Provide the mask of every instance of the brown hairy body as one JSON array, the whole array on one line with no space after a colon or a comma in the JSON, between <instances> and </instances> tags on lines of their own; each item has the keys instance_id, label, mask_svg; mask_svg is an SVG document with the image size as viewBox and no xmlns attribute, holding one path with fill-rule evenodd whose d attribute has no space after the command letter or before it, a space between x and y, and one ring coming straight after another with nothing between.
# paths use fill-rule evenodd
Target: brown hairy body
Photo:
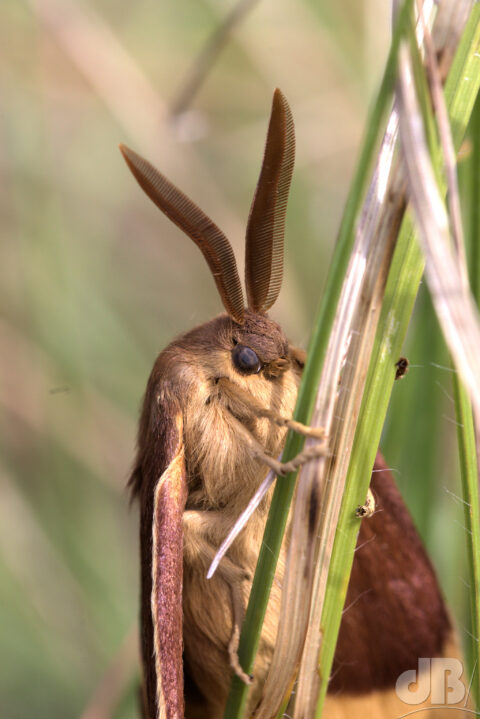
<instances>
[{"instance_id":1,"label":"brown hairy body","mask_svg":"<svg viewBox=\"0 0 480 719\"><path fill-rule=\"evenodd\" d=\"M227 313L179 337L158 356L148 382L138 433L138 450L130 485L140 504L142 701L144 719L221 719L233 672L242 675L235 649L265 527L270 499L269 493L220 561L213 578L207 581L206 573L220 545L272 467L277 474L287 426L310 435L312 431L291 421L305 357L303 352L290 345L278 324L266 315L279 294L282 276L284 220L294 157L293 119L286 98L275 90L264 158L246 232L246 307L231 245L219 228L196 205L142 157L122 146L122 154L139 184L156 205L199 246L209 266ZM399 705L393 690L398 675L416 667L418 657L440 657L449 645L450 626L433 571L392 478L379 455L371 483L377 511L362 522L324 716L328 718L392 719L408 712L411 706ZM255 711L269 667L276 638L288 535L287 527L255 662L247 715ZM441 718L446 719L450 712L442 709Z\"/></svg>"},{"instance_id":2,"label":"brown hairy body","mask_svg":"<svg viewBox=\"0 0 480 719\"><path fill-rule=\"evenodd\" d=\"M215 716L224 704L230 681L228 646L232 635L235 609L241 614L248 598L269 504L269 497L264 501L221 563L219 570L211 580L206 580L206 573L217 549L266 474L267 466L252 455L252 438L269 456L276 457L280 454L286 430L265 418L259 418L241 402L236 403L232 395L222 393L220 379L248 391L252 398L280 416L292 416L303 363L303 352L290 348L279 326L266 317L248 313L245 324L240 328L225 314L195 329L172 343L157 359L149 381L140 425L138 458L132 481L134 493L150 495L158 475L146 476L145 468L158 440L158 429L164 419L156 414L156 398L161 397L163 404L181 406L184 436L187 497L183 520L183 584L184 654L190 677L197 687L204 716ZM232 350L237 343L246 344L256 352L266 367L280 357L289 358L281 375L266 381L264 373L248 376L242 375L232 364ZM283 573L283 556L273 588L268 618L263 631L255 684L259 686L266 670L276 634L276 615L279 610L281 577ZM143 606L144 662L153 652L153 628L150 607L152 565L143 561ZM151 532L147 532L142 541L144 557L151 552Z\"/></svg>"},{"instance_id":3,"label":"brown hairy body","mask_svg":"<svg viewBox=\"0 0 480 719\"><path fill-rule=\"evenodd\" d=\"M136 493L151 494L158 475L149 478L145 469L158 441L158 430L162 424L161 407L175 405L182 409L187 496L183 516L183 632L186 685L186 718L222 717L232 675L228 648L235 622L239 623L248 599L271 497L267 497L230 549L212 580L205 577L215 552L265 476L268 468L252 455L250 436L273 458L280 454L286 431L266 418L259 418L241 402L237 403L220 389L225 381L246 390L257 401L280 416L292 416L302 369L304 352L290 346L278 325L266 317L248 314L242 329L225 314L185 334L160 354L150 377L140 427L137 467L132 479ZM392 688L401 672L415 667L419 656L441 656L450 635L450 625L432 568L389 471L379 455L371 480L377 512L362 523L330 685L331 695L358 697ZM272 655L277 629L285 555L284 543L271 594L255 665L249 705L252 711L258 701ZM143 615L142 628L144 666L151 666L154 644L151 605L151 532L147 532L142 541ZM244 376L232 365L231 355L236 343L249 343L266 366L280 356L288 358L287 368L279 376L266 380L263 374ZM156 677L147 671L147 694L154 702L157 694Z\"/></svg>"}]
</instances>

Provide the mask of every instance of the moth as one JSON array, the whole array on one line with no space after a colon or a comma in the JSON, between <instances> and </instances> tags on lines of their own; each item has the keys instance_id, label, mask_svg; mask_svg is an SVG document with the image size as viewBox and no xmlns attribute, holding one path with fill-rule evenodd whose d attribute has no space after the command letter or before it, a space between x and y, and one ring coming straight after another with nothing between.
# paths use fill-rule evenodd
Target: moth
<instances>
[{"instance_id":1,"label":"moth","mask_svg":"<svg viewBox=\"0 0 480 719\"><path fill-rule=\"evenodd\" d=\"M290 343L279 325L266 314L278 297L282 281L285 214L294 161L295 138L291 110L278 88L274 93L264 157L247 224L245 264L246 307L232 247L224 234L202 210L143 158L123 145L120 150L144 193L201 249L212 274L226 312L175 339L157 358L147 384L139 426L137 454L130 481L131 492L140 505L142 705L145 719L216 719L222 717L233 672L242 675L235 649L250 591L271 497L268 493L220 563L212 579L205 578L216 551L272 466L276 470L288 427L308 434L309 430L291 421L306 353ZM372 516L362 522L324 717L396 717L412 708L399 702L393 688L400 674L416 667L418 658L441 656L453 646L451 624L431 565L385 462L379 454L372 475ZM275 644L288 530L276 572L251 682L248 716L254 715Z\"/></svg>"}]
</instances>

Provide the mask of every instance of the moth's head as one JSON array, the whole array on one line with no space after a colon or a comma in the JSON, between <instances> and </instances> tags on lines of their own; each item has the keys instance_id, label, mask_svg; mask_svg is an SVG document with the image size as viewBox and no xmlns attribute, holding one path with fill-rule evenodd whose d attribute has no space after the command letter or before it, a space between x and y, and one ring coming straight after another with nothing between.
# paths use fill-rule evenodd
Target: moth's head
<instances>
[{"instance_id":1,"label":"moth's head","mask_svg":"<svg viewBox=\"0 0 480 719\"><path fill-rule=\"evenodd\" d=\"M248 350L265 358L271 358L274 351L277 360L281 360L285 340L278 340L274 350L270 340L262 339L262 330L279 327L265 314L274 303L280 291L283 271L283 250L286 207L294 163L295 142L293 121L290 109L284 95L277 89L274 94L263 162L248 221L246 235L245 278L247 302L247 310L232 248L226 236L197 206L148 162L124 145L120 147L128 166L142 188L157 206L198 245L207 261L232 327L230 340L235 341L234 360L239 367L255 363L253 356ZM274 359L262 359L264 366ZM273 336L277 338L278 332L273 329Z\"/></svg>"},{"instance_id":2,"label":"moth's head","mask_svg":"<svg viewBox=\"0 0 480 719\"><path fill-rule=\"evenodd\" d=\"M231 360L233 371L242 377L261 375L268 380L273 380L283 375L291 366L291 360L289 354L289 343L280 326L266 315L253 312L246 310L244 323L240 325L233 323L231 334Z\"/></svg>"},{"instance_id":3,"label":"moth's head","mask_svg":"<svg viewBox=\"0 0 480 719\"><path fill-rule=\"evenodd\" d=\"M195 368L194 380L203 382L203 391L208 395L221 378L225 378L260 398L272 397L277 391L284 392L287 383L293 389L297 387L302 370L305 357L303 352L290 345L281 327L265 313L257 313L246 309L244 315L244 320L240 325L227 314L220 315L208 322L196 327L176 340L173 345L180 348L183 356L188 357L188 366Z\"/></svg>"}]
</instances>

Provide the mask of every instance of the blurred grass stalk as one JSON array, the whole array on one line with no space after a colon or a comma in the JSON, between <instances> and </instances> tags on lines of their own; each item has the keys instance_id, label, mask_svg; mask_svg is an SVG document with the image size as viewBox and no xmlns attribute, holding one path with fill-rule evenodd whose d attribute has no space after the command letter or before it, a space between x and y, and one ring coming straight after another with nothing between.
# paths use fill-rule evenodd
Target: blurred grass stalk
<instances>
[{"instance_id":1,"label":"blurred grass stalk","mask_svg":"<svg viewBox=\"0 0 480 719\"><path fill-rule=\"evenodd\" d=\"M425 263L409 216L403 217L406 205L405 180L411 186L419 165L405 166L392 158L398 126L396 105L392 112L355 235L355 225L371 165L372 156L384 124L385 111L392 95L399 42L408 35L410 3L405 3L399 13L382 86L370 117L365 144L344 216L327 288L309 350L309 360L300 392L295 419L310 421L315 385L323 369L311 424L325 427L329 436L331 457L312 462L301 470L293 512L291 541L282 598L282 606L277 643L263 698L256 717L272 717L278 712L300 665L293 717L321 716L359 527L354 510L365 498L395 375L395 364L398 360ZM445 95L456 153L465 133L480 83L479 50L480 34L480 6L457 1L440 4L432 33L444 78L455 55L446 83ZM277 483L238 654L245 670L251 671L276 560L294 486L293 475ZM464 335L447 341L458 368L472 392L478 391L476 344L469 348L468 337L479 332L466 292L461 292L463 310L453 307L444 287L435 285L435 278L452 278L450 259L458 269L452 275L462 289L459 258L451 253L440 258L437 275L428 269L435 307L442 306L440 321L450 312L453 319L472 314L470 325L450 321L450 329L464 329ZM475 444L472 440L472 422L465 421L461 430L462 465L470 467L465 479L469 550L474 637L478 635L478 499ZM433 249L427 240L439 226L423 227L421 210L430 209L429 220L438 216L438 198L443 209L444 182L438 189L438 173L431 172L423 201L414 205L422 230L422 247ZM424 115L430 152L435 152L433 166L438 167L438 142L431 114L427 110L430 102L425 81L420 83L419 99ZM243 716L248 691L235 680L225 715L229 719ZM302 448L298 437L290 436L283 456L287 461ZM404 137L413 113L406 112L403 93ZM432 186L436 189L437 215L431 210ZM448 252L448 221L441 248ZM467 417L472 417L467 402L460 404ZM435 263L435 255L428 254L428 265ZM424 163L429 152L419 155Z\"/></svg>"},{"instance_id":2,"label":"blurred grass stalk","mask_svg":"<svg viewBox=\"0 0 480 719\"><path fill-rule=\"evenodd\" d=\"M448 123L442 121L444 114L443 97L435 93L438 75L434 53L427 51L426 59L434 108L437 117L441 148L436 143L436 136L423 131L436 126L429 102L422 103L425 111L422 119L416 97L428 97L428 91L417 47L413 48L411 61L406 47L402 47L400 62L401 134L403 155L405 159L411 202L415 215L422 247L426 258L426 274L434 306L457 371L453 377L468 559L470 604L471 610L468 654L472 689L476 706L480 698L478 673L480 613L480 524L479 517L477 437L480 415L480 370L478 350L480 343L480 321L474 299L470 291L458 192L455 157L449 150L453 144ZM447 179L449 214L443 201L440 180L443 168ZM414 74L423 81L423 87L415 87ZM444 168L441 167L442 149Z\"/></svg>"},{"instance_id":3,"label":"blurred grass stalk","mask_svg":"<svg viewBox=\"0 0 480 719\"><path fill-rule=\"evenodd\" d=\"M427 31L426 40L426 68L432 95L432 104L437 117L441 148L435 145L435 137L432 133L427 142L431 148L431 165L424 137L416 138L408 152L408 138L404 139L404 152L410 154L413 165L409 179L412 201L419 226L423 223L424 242L436 253L438 247L449 253L449 229L452 236L452 249L456 256L452 261L439 260L439 270L445 272L447 285L443 290L444 295L456 289L464 307L460 311L460 328L465 320L463 315L470 316L463 342L453 335L449 343L453 354L463 353L463 345L468 345L467 350L478 346L478 316L476 312L478 305L478 270L476 261L471 268L472 294L469 285L465 242L462 221L455 153L435 55ZM478 367L477 382L468 390L457 371L452 377L457 425L457 437L462 487L467 555L468 559L470 612L466 658L475 708L480 706L480 680L478 670L480 654L480 601L480 526L478 452L480 445L478 403ZM411 106L410 111L405 113L405 125L411 124L411 133L416 132L411 120L418 114L415 95L408 86L409 61L406 55L403 64L402 75L403 93ZM433 175L442 176L442 154L448 192L449 218ZM416 188L427 187L439 208L433 217L428 217L429 207ZM474 144L478 144L478 99L477 95L470 122L470 129ZM424 80L418 48L411 47L417 77ZM425 104L424 127L436 127L429 103ZM432 177L418 185L414 180L422 175L419 158ZM448 315L438 306L442 292L435 291L435 281L430 291L432 296L439 295L436 300L438 317ZM470 248L478 252L478 231L470 236ZM451 266L459 273L451 287ZM477 183L477 168L472 177L472 184ZM477 194L472 186L470 196L475 199ZM426 87L418 91L420 96L426 95ZM444 330L445 338L450 333L447 325ZM457 364L461 365L461 356Z\"/></svg>"}]
</instances>

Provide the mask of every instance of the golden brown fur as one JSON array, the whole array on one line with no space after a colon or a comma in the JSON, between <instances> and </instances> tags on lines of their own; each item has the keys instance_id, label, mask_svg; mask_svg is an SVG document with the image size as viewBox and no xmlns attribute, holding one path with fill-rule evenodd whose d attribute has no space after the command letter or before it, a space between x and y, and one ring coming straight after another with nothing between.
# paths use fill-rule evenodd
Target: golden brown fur
<instances>
[{"instance_id":1,"label":"golden brown fur","mask_svg":"<svg viewBox=\"0 0 480 719\"><path fill-rule=\"evenodd\" d=\"M181 408L188 494L183 519L184 566L183 579L184 651L185 666L197 688L194 711L201 711L206 718L219 714L227 696L231 676L228 649L234 622L233 608L246 605L263 532L269 501L267 497L221 563L219 570L211 580L206 579L207 569L217 549L266 474L267 467L252 455L252 441L274 458L280 454L286 430L266 418L259 418L241 401L236 403L234 393L222 393L219 378L245 390L252 400L281 417L292 417L304 354L291 351L280 327L265 316L246 311L246 322L242 327L223 315L179 338L160 354L151 373L140 424L138 458L132 481L133 490L146 496L176 457L163 457L152 462L163 424L173 421L170 416L158 416L158 409L168 396ZM274 584L256 665L252 703L256 698L267 669L275 638L284 560L282 555ZM142 542L143 590L143 633L151 635L153 627L149 613L151 590L149 579L152 565L151 542L147 533ZM244 375L232 365L232 350L236 343L246 344L255 350L264 367L258 374ZM144 661L151 675L152 640L144 643ZM154 681L151 677L147 694L152 694ZM271 373L272 363L284 370ZM187 717L191 710L187 696Z\"/></svg>"}]
</instances>

